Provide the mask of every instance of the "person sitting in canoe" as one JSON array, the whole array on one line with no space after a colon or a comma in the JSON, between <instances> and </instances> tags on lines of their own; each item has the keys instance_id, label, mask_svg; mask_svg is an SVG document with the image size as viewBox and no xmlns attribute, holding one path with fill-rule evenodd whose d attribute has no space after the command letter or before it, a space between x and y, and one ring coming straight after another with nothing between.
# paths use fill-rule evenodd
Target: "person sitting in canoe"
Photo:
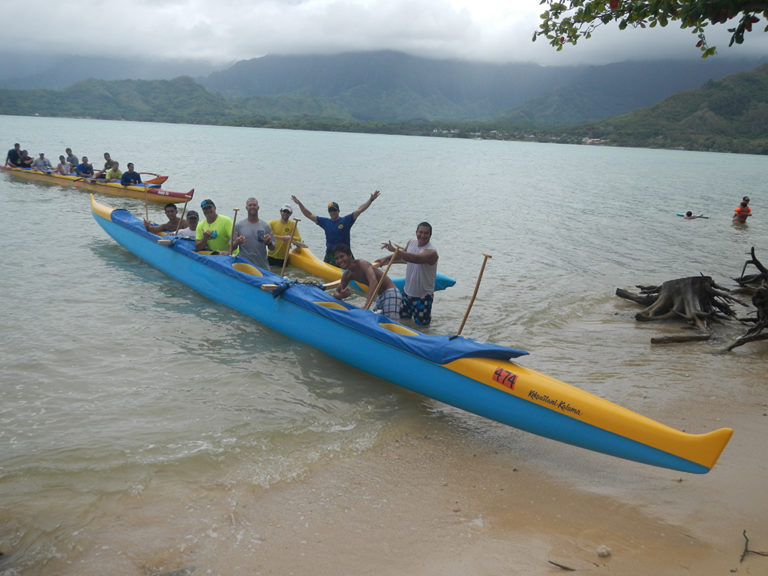
<instances>
[{"instance_id":1,"label":"person sitting in canoe","mask_svg":"<svg viewBox=\"0 0 768 576\"><path fill-rule=\"evenodd\" d=\"M197 212L191 209L187 214L186 219L188 227L180 229L175 233L180 237L187 239L195 240L196 236L196 230L199 220L199 216Z\"/></svg>"},{"instance_id":2,"label":"person sitting in canoe","mask_svg":"<svg viewBox=\"0 0 768 576\"><path fill-rule=\"evenodd\" d=\"M13 148L9 150L6 158L5 165L9 167L21 167L21 149L19 143L15 143Z\"/></svg>"},{"instance_id":3,"label":"person sitting in canoe","mask_svg":"<svg viewBox=\"0 0 768 576\"><path fill-rule=\"evenodd\" d=\"M77 176L87 178L92 178L94 171L93 166L88 160L87 156L83 156L81 163L77 165L76 172Z\"/></svg>"},{"instance_id":4,"label":"person sitting in canoe","mask_svg":"<svg viewBox=\"0 0 768 576\"><path fill-rule=\"evenodd\" d=\"M111 167L107 171L105 175L105 182L116 182L121 181L122 176L122 172L119 167L119 161L113 160Z\"/></svg>"},{"instance_id":5,"label":"person sitting in canoe","mask_svg":"<svg viewBox=\"0 0 768 576\"><path fill-rule=\"evenodd\" d=\"M339 216L339 205L335 202L329 203L328 208L329 218L321 217L315 215L310 211L298 200L296 196L292 195L291 198L299 207L304 215L319 226L325 231L326 241L326 250L324 261L332 265L337 265L334 259L334 247L338 244L344 244L351 247L350 231L357 218L366 210L370 207L371 203L380 195L380 191L376 190L365 203L352 213L342 217Z\"/></svg>"},{"instance_id":6,"label":"person sitting in canoe","mask_svg":"<svg viewBox=\"0 0 768 576\"><path fill-rule=\"evenodd\" d=\"M134 170L134 164L130 162L127 165L127 171L122 174L121 181L122 186L141 185L142 183L141 177L139 173Z\"/></svg>"},{"instance_id":7,"label":"person sitting in canoe","mask_svg":"<svg viewBox=\"0 0 768 576\"><path fill-rule=\"evenodd\" d=\"M59 155L59 163L55 170L56 173L62 175L70 175L71 171L71 165L66 159L64 155Z\"/></svg>"},{"instance_id":8,"label":"person sitting in canoe","mask_svg":"<svg viewBox=\"0 0 768 576\"><path fill-rule=\"evenodd\" d=\"M333 250L336 264L344 270L340 283L334 293L334 298L343 299L351 295L351 291L348 285L351 281L367 284L369 288L368 293L364 307L369 309L372 297L376 297L375 310L393 320L400 321L401 297L399 290L388 276L384 277L380 287L378 285L385 272L379 268L374 268L372 264L365 260L354 258L349 246L344 244L337 244ZM375 292L379 287L378 294Z\"/></svg>"},{"instance_id":9,"label":"person sitting in canoe","mask_svg":"<svg viewBox=\"0 0 768 576\"><path fill-rule=\"evenodd\" d=\"M145 219L144 224L146 230L154 234L162 232L168 232L175 233L178 229L188 227L187 220L178 218L178 213L176 205L173 203L169 203L164 206L164 211L168 221L165 223L157 225L152 223Z\"/></svg>"},{"instance_id":10,"label":"person sitting in canoe","mask_svg":"<svg viewBox=\"0 0 768 576\"><path fill-rule=\"evenodd\" d=\"M65 151L66 157L67 162L69 162L72 169L76 169L80 162L77 156L73 154L72 149L68 147Z\"/></svg>"},{"instance_id":11,"label":"person sitting in canoe","mask_svg":"<svg viewBox=\"0 0 768 576\"><path fill-rule=\"evenodd\" d=\"M291 235L293 231L293 240L297 242L301 242L301 237L298 228L298 223L289 221L293 211L289 204L284 204L280 210L280 218L269 221L273 236L276 243L274 249L268 251L268 261L270 265L282 266L285 258L286 252L290 250L289 242L291 241Z\"/></svg>"},{"instance_id":12,"label":"person sitting in canoe","mask_svg":"<svg viewBox=\"0 0 768 576\"><path fill-rule=\"evenodd\" d=\"M103 169L95 172L94 177L96 179L102 179L106 178L106 174L113 165L115 161L111 159L110 153L106 152L104 154L105 163Z\"/></svg>"},{"instance_id":13,"label":"person sitting in canoe","mask_svg":"<svg viewBox=\"0 0 768 576\"><path fill-rule=\"evenodd\" d=\"M35 170L48 173L52 171L53 169L51 162L46 158L44 153L40 151L39 157L35 159L32 163L32 168Z\"/></svg>"},{"instance_id":14,"label":"person sitting in canoe","mask_svg":"<svg viewBox=\"0 0 768 576\"><path fill-rule=\"evenodd\" d=\"M231 237L233 226L233 222L229 217L217 214L215 204L211 199L206 199L201 202L201 206L205 219L196 226L195 249L199 251L207 250L223 254L229 254Z\"/></svg>"},{"instance_id":15,"label":"person sitting in canoe","mask_svg":"<svg viewBox=\"0 0 768 576\"><path fill-rule=\"evenodd\" d=\"M20 165L21 168L26 168L28 169L32 167L34 160L33 158L29 156L27 150L21 150Z\"/></svg>"}]
</instances>

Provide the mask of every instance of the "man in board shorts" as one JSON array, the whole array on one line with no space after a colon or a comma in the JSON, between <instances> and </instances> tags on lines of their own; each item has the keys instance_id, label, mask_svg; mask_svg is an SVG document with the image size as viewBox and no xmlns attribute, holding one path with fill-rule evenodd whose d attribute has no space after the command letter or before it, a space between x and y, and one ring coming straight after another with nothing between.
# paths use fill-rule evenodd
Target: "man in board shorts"
<instances>
[{"instance_id":1,"label":"man in board shorts","mask_svg":"<svg viewBox=\"0 0 768 576\"><path fill-rule=\"evenodd\" d=\"M394 262L406 262L406 275L400 314L400 319L408 319L413 318L417 325L428 326L431 322L431 314L437 270L438 252L431 242L432 228L428 222L421 222L416 228L416 238L409 240L404 251L398 251ZM386 266L395 254L374 261L377 266ZM391 242L383 243L381 247L395 253L395 248Z\"/></svg>"}]
</instances>

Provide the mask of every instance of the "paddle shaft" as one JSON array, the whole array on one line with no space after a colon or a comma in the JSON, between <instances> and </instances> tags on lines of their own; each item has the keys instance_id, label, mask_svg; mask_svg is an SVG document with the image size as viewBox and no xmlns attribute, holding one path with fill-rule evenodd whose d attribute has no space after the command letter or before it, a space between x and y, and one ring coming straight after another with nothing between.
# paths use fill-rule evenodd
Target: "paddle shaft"
<instances>
[{"instance_id":1,"label":"paddle shaft","mask_svg":"<svg viewBox=\"0 0 768 576\"><path fill-rule=\"evenodd\" d=\"M180 218L175 231L175 234L178 234L181 224L184 218L187 206L187 204L189 200L188 200L184 202L184 205L181 217Z\"/></svg>"},{"instance_id":2,"label":"paddle shaft","mask_svg":"<svg viewBox=\"0 0 768 576\"><path fill-rule=\"evenodd\" d=\"M284 258L280 275L282 276L284 275L287 264L289 258L289 254L295 233L297 227L297 223L301 220L297 218L293 218L294 222L291 233L289 241L286 246Z\"/></svg>"},{"instance_id":3,"label":"paddle shaft","mask_svg":"<svg viewBox=\"0 0 768 576\"><path fill-rule=\"evenodd\" d=\"M396 258L401 246L395 244L395 250L388 264L374 290L369 294L365 307L367 310L375 300L380 288L384 281L392 264Z\"/></svg>"},{"instance_id":4,"label":"paddle shaft","mask_svg":"<svg viewBox=\"0 0 768 576\"><path fill-rule=\"evenodd\" d=\"M475 300L478 292L481 280L483 275L487 260L492 256L488 254L483 254L484 258L474 291L466 312L464 316L458 331L457 330L456 336L460 335L464 327L469 315L470 311Z\"/></svg>"},{"instance_id":5,"label":"paddle shaft","mask_svg":"<svg viewBox=\"0 0 768 576\"><path fill-rule=\"evenodd\" d=\"M239 209L235 207L234 212L233 223L230 241L230 254L232 253L234 249L235 231L235 227L237 216Z\"/></svg>"}]
</instances>

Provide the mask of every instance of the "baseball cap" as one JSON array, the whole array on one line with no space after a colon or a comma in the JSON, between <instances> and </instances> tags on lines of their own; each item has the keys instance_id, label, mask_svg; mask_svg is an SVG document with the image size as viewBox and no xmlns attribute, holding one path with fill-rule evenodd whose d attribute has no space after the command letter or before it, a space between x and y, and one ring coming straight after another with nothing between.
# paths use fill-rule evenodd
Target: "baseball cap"
<instances>
[{"instance_id":1,"label":"baseball cap","mask_svg":"<svg viewBox=\"0 0 768 576\"><path fill-rule=\"evenodd\" d=\"M215 205L213 201L209 199L206 199L201 202L201 208L204 208L210 206L215 208Z\"/></svg>"},{"instance_id":2,"label":"baseball cap","mask_svg":"<svg viewBox=\"0 0 768 576\"><path fill-rule=\"evenodd\" d=\"M328 204L328 209L329 211L333 210L335 211L339 211L339 206L336 202L332 202Z\"/></svg>"},{"instance_id":3,"label":"baseball cap","mask_svg":"<svg viewBox=\"0 0 768 576\"><path fill-rule=\"evenodd\" d=\"M199 216L197 212L193 210L191 210L187 212L187 218L194 218L192 217L199 219Z\"/></svg>"},{"instance_id":4,"label":"baseball cap","mask_svg":"<svg viewBox=\"0 0 768 576\"><path fill-rule=\"evenodd\" d=\"M289 204L284 204L280 209L280 211L286 211L290 213L294 212Z\"/></svg>"}]
</instances>

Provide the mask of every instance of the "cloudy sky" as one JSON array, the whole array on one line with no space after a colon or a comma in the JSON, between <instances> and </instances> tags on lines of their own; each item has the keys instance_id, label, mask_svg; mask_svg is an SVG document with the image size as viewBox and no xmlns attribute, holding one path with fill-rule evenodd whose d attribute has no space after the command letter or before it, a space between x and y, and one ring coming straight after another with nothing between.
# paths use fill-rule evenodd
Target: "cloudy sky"
<instances>
[{"instance_id":1,"label":"cloudy sky","mask_svg":"<svg viewBox=\"0 0 768 576\"><path fill-rule=\"evenodd\" d=\"M599 64L630 59L671 58L699 58L695 35L672 24L667 29L619 31L613 23L599 30L591 39L558 53L543 40L531 41L542 10L538 0L131 0L71 0L41 4L21 10L15 0L0 0L5 21L0 41L0 50L42 54L70 54L210 60L219 64L271 54L333 53L363 50L393 49L421 56L501 62L524 61L546 65ZM727 26L719 26L707 35L723 56L768 56L768 34L760 32L750 35L742 47L728 48Z\"/></svg>"}]
</instances>

